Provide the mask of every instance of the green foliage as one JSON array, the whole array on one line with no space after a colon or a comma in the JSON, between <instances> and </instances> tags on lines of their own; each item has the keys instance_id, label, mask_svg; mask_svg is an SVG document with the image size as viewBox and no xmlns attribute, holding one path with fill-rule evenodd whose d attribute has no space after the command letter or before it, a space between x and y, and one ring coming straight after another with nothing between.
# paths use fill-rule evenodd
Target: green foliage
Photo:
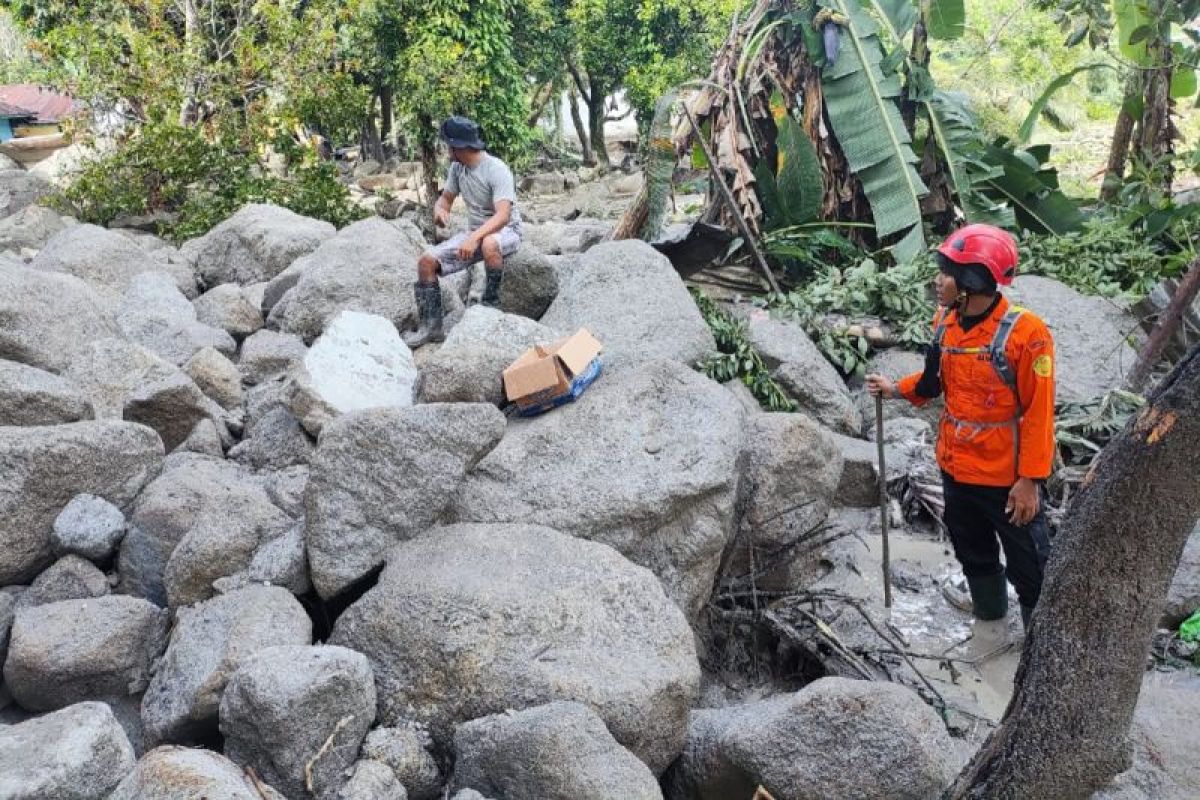
<instances>
[{"instance_id":1,"label":"green foliage","mask_svg":"<svg viewBox=\"0 0 1200 800\"><path fill-rule=\"evenodd\" d=\"M983 149L981 158L986 163L997 168L998 172L981 182L981 189L988 197L1005 202L1011 206L1021 229L1039 232L1065 233L1078 229L1083 222L1083 217L1076 204L1064 195L1060 189L1057 171L1046 164L1050 154L1050 145L1039 145L1019 150L1004 139L999 139Z\"/></svg>"},{"instance_id":2,"label":"green foliage","mask_svg":"<svg viewBox=\"0 0 1200 800\"><path fill-rule=\"evenodd\" d=\"M697 289L692 289L693 297L716 341L718 352L698 365L698 369L712 379L723 383L736 378L746 385L761 405L769 411L795 411L795 404L772 379L761 358L748 341L745 322L735 319L725 312L710 298Z\"/></svg>"},{"instance_id":3,"label":"green foliage","mask_svg":"<svg viewBox=\"0 0 1200 800\"><path fill-rule=\"evenodd\" d=\"M1139 395L1121 390L1112 390L1101 397L1085 403L1061 403L1057 406L1055 423L1057 444L1060 452L1069 465L1088 465L1108 442L1124 429L1130 418L1145 405L1145 399Z\"/></svg>"},{"instance_id":4,"label":"green foliage","mask_svg":"<svg viewBox=\"0 0 1200 800\"><path fill-rule=\"evenodd\" d=\"M828 268L804 285L782 296L771 296L768 304L774 312L788 315L799 322L833 365L846 374L862 374L870 353L869 343L864 337L852 335L844 328L831 327L827 320L830 315L841 315L851 319L877 317L894 327L896 341L914 349L929 339L929 324L935 309L927 291L936 269L931 259L924 258L883 270L870 258L850 268Z\"/></svg>"},{"instance_id":5,"label":"green foliage","mask_svg":"<svg viewBox=\"0 0 1200 800\"><path fill-rule=\"evenodd\" d=\"M813 275L828 267L856 263L866 256L862 249L837 231L833 224L810 223L804 225L775 229L764 234L763 245L765 252L783 265L792 279L798 281L811 279ZM853 227L871 227L864 223Z\"/></svg>"},{"instance_id":6,"label":"green foliage","mask_svg":"<svg viewBox=\"0 0 1200 800\"><path fill-rule=\"evenodd\" d=\"M1115 69L1112 65L1105 63L1083 64L1055 78L1035 101L1020 128L1018 134L1018 141L1023 144L1029 141L1039 118L1047 111L1049 102L1053 95L1071 82L1074 77L1083 72L1092 72L1103 69Z\"/></svg>"},{"instance_id":7,"label":"green foliage","mask_svg":"<svg viewBox=\"0 0 1200 800\"><path fill-rule=\"evenodd\" d=\"M966 29L966 13L964 0L929 0L925 6L929 34L931 38L943 40L954 39L961 37Z\"/></svg>"},{"instance_id":8,"label":"green foliage","mask_svg":"<svg viewBox=\"0 0 1200 800\"><path fill-rule=\"evenodd\" d=\"M116 149L85 164L76 180L52 200L56 206L86 222L104 225L119 216L166 212L177 217L159 232L178 242L202 234L247 203L255 202L272 203L342 226L365 214L351 203L346 189L338 180L333 165L316 162L301 163L285 178L263 175L251 153L241 148L233 136L221 135L210 141L200 129L171 122L148 123Z\"/></svg>"},{"instance_id":9,"label":"green foliage","mask_svg":"<svg viewBox=\"0 0 1200 800\"><path fill-rule=\"evenodd\" d=\"M820 212L823 190L823 181L820 163L811 141L791 115L785 113L779 121L775 144L777 151L777 163L774 168L764 159L760 159L755 167L756 190L763 207L764 217L764 229L768 231L805 224L816 220Z\"/></svg>"}]
</instances>

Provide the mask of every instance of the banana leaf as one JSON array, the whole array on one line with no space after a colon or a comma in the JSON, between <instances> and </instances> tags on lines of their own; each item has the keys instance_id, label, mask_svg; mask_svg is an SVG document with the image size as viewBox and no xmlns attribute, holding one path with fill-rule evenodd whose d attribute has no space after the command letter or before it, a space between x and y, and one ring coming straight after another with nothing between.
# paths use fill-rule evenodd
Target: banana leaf
<instances>
[{"instance_id":1,"label":"banana leaf","mask_svg":"<svg viewBox=\"0 0 1200 800\"><path fill-rule=\"evenodd\" d=\"M1024 229L1040 233L1063 234L1082 227L1084 219L1077 205L1059 190L1057 171L1044 165L1049 156L1050 146L1042 145L1021 150L1015 148L1006 140L1002 138L983 149L981 161L990 166L999 168L1001 172L981 182L979 187L990 197L1007 202L1015 212L1018 224Z\"/></svg>"},{"instance_id":2,"label":"banana leaf","mask_svg":"<svg viewBox=\"0 0 1200 800\"><path fill-rule=\"evenodd\" d=\"M905 235L891 248L898 262L909 261L923 251L926 246L921 224L920 198L928 191L915 169L916 157L911 146L911 139L901 117L897 103L902 91L899 75L885 75L880 68L883 55L877 23L862 9L857 0L822 0L822 5L845 16L847 22L841 28L841 48L836 62L826 68L821 77L828 117L851 170L860 179L872 211L877 233L882 238L900 233Z\"/></svg>"},{"instance_id":3,"label":"banana leaf","mask_svg":"<svg viewBox=\"0 0 1200 800\"><path fill-rule=\"evenodd\" d=\"M963 0L926 0L924 8L928 34L932 39L947 40L959 38L965 33L965 6Z\"/></svg>"},{"instance_id":4,"label":"banana leaf","mask_svg":"<svg viewBox=\"0 0 1200 800\"><path fill-rule=\"evenodd\" d=\"M1103 69L1115 69L1112 65L1100 63L1081 66L1073 69L1056 77L1039 96L1032 106L1028 114L1020 127L1018 134L1018 142L1027 143L1031 137L1038 120L1047 110L1049 101L1054 94L1068 84L1077 74Z\"/></svg>"},{"instance_id":5,"label":"banana leaf","mask_svg":"<svg viewBox=\"0 0 1200 800\"><path fill-rule=\"evenodd\" d=\"M778 164L776 179L780 201L788 224L796 225L815 220L820 213L823 191L823 176L817 154L810 139L790 114L781 119L777 140Z\"/></svg>"},{"instance_id":6,"label":"banana leaf","mask_svg":"<svg viewBox=\"0 0 1200 800\"><path fill-rule=\"evenodd\" d=\"M1015 213L1005 202L992 199L980 190L983 184L1002 175L1002 167L986 164L980 157L982 148L976 120L964 97L937 90L927 104L931 135L947 166L951 184L965 219L971 223L987 223L1006 228L1017 228Z\"/></svg>"}]
</instances>

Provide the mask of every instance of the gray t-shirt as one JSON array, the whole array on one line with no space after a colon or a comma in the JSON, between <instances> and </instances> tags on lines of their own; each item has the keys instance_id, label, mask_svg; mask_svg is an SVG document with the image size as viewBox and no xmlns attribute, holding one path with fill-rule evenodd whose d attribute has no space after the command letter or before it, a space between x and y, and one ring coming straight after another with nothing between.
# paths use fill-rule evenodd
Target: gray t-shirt
<instances>
[{"instance_id":1,"label":"gray t-shirt","mask_svg":"<svg viewBox=\"0 0 1200 800\"><path fill-rule=\"evenodd\" d=\"M521 229L521 218L516 203L516 194L513 173L503 161L485 152L479 164L472 169L456 161L450 165L445 187L445 191L462 197L468 208L470 229L474 231L495 214L495 201L507 200L513 203L509 227L520 235Z\"/></svg>"}]
</instances>

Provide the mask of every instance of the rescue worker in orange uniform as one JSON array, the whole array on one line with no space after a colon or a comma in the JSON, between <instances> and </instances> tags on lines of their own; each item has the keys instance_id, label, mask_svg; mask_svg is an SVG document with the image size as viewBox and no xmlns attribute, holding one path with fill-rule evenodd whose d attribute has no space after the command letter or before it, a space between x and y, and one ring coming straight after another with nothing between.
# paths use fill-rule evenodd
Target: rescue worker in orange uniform
<instances>
[{"instance_id":1,"label":"rescue worker in orange uniform","mask_svg":"<svg viewBox=\"0 0 1200 800\"><path fill-rule=\"evenodd\" d=\"M904 399L919 406L942 394L945 403L937 437L936 456L942 472L945 502L944 521L967 582L974 614L980 620L1002 620L1007 612L1007 579L1015 588L1026 628L1039 596L1049 547L1048 528L1042 507L1040 485L1051 473L1055 452L1054 419L1054 343L1046 324L1030 311L1012 305L997 289L1012 284L1019 258L1016 244L1008 233L994 226L974 224L954 232L937 250L939 271L935 284L940 308L933 321L934 337L928 350L924 371L893 381L881 375L868 375L865 382L871 394Z\"/></svg>"}]
</instances>

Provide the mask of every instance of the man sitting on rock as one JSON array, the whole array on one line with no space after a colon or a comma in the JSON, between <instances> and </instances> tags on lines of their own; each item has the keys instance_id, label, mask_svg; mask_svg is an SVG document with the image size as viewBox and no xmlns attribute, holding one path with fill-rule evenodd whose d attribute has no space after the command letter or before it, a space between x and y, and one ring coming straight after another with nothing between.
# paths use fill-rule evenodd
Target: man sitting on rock
<instances>
[{"instance_id":1,"label":"man sitting on rock","mask_svg":"<svg viewBox=\"0 0 1200 800\"><path fill-rule=\"evenodd\" d=\"M517 208L514 178L510 168L500 159L486 152L477 123L465 117L453 116L442 123L440 134L449 147L451 160L445 187L434 207L434 222L439 226L449 225L451 206L461 193L469 211L468 232L458 234L423 254L418 262L419 274L415 289L420 321L419 328L404 337L410 348L443 340L443 313L438 274L448 275L468 268L482 259L486 268L486 284L481 303L494 307L498 306L504 258L517 250L521 240L521 218Z\"/></svg>"}]
</instances>

